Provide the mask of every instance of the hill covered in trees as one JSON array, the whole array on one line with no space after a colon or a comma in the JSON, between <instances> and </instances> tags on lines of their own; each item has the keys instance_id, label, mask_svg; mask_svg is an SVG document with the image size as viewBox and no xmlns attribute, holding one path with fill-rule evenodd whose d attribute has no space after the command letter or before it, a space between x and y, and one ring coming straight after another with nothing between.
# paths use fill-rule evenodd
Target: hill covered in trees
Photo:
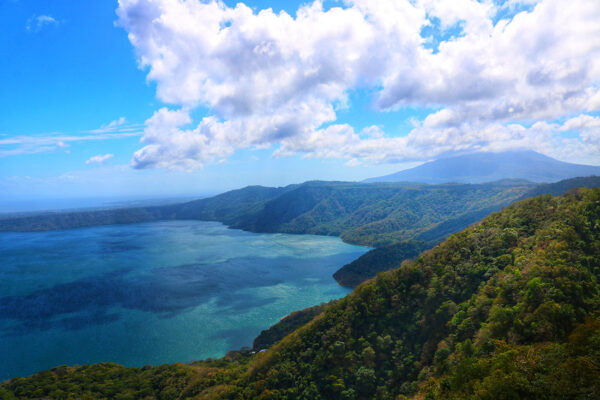
<instances>
[{"instance_id":1,"label":"hill covered in trees","mask_svg":"<svg viewBox=\"0 0 600 400\"><path fill-rule=\"evenodd\" d=\"M442 222L450 224L474 213L489 213L523 196L533 188L533 184L521 182L510 184L499 182L477 185L454 184L442 185L370 184L335 182L307 182L300 185L292 185L280 188L253 186L224 193L215 197L167 206L44 214L0 219L0 231L37 231L76 228L95 225L129 223L171 219L192 219L218 221L232 227L254 232L303 233L337 236L350 243L371 246L379 246L413 238L417 235L424 234L430 239L439 239L448 233L433 230Z\"/></svg>"},{"instance_id":2,"label":"hill covered in trees","mask_svg":"<svg viewBox=\"0 0 600 400\"><path fill-rule=\"evenodd\" d=\"M600 392L600 189L578 189L559 197L544 195L518 202L449 238L417 258L360 285L351 294L329 306L319 315L265 351L256 354L231 352L224 359L159 367L127 368L111 364L76 367L62 367L25 378L17 378L0 385L0 396L4 399L20 398L225 399L521 399L578 399L599 398Z\"/></svg>"},{"instance_id":3,"label":"hill covered in trees","mask_svg":"<svg viewBox=\"0 0 600 400\"><path fill-rule=\"evenodd\" d=\"M414 258L424 250L428 249L435 244L418 241L410 240L381 247L368 251L357 259L339 269L333 275L337 282L342 286L355 287L380 272L386 271L398 266L401 261Z\"/></svg>"}]
</instances>

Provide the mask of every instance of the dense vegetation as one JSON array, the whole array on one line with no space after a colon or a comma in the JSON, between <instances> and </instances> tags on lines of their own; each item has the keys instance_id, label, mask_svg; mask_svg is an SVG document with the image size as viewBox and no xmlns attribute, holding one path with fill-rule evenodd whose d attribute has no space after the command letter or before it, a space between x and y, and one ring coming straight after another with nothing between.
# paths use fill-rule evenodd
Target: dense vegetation
<instances>
[{"instance_id":1,"label":"dense vegetation","mask_svg":"<svg viewBox=\"0 0 600 400\"><path fill-rule=\"evenodd\" d=\"M87 366L69 367L63 366L39 373L27 378L16 378L4 383L0 384L0 400L37 399L63 399L76 400L99 399L123 400L136 399L179 399L194 398L197 394L210 392L220 385L231 383L236 376L235 371L244 368L248 361L248 356L239 352L232 352L220 360L210 360L188 364L165 365L154 367L128 368L112 363L100 363Z\"/></svg>"},{"instance_id":2,"label":"dense vegetation","mask_svg":"<svg viewBox=\"0 0 600 400\"><path fill-rule=\"evenodd\" d=\"M506 186L494 183L478 185L450 184L444 185L370 184L339 183L335 184L304 184L267 202L258 213L247 215L232 226L255 232L274 232L303 233L340 236L346 242L377 247L411 239L434 228L439 224L482 209L499 209L525 194L532 186Z\"/></svg>"},{"instance_id":3,"label":"dense vegetation","mask_svg":"<svg viewBox=\"0 0 600 400\"><path fill-rule=\"evenodd\" d=\"M373 277L378 273L392 269L398 266L404 260L411 259L417 256L424 250L434 246L429 243L414 241L413 240L380 247L364 254L357 259L339 269L333 276L340 285L351 287L357 286L364 281Z\"/></svg>"},{"instance_id":4,"label":"dense vegetation","mask_svg":"<svg viewBox=\"0 0 600 400\"><path fill-rule=\"evenodd\" d=\"M308 182L301 185L292 185L282 188L269 188L254 186L232 191L210 198L175 205L127 209L57 213L0 219L0 231L34 231L81 227L108 224L143 222L163 219L193 219L218 221L233 227L255 232L303 233L340 236L346 242L377 247L411 239L420 234L428 234L428 240L438 240L478 219L492 211L497 210L524 195L533 187L529 184L506 185L502 182L477 185L465 185L369 184L334 182ZM449 226L439 232L440 222Z\"/></svg>"},{"instance_id":5,"label":"dense vegetation","mask_svg":"<svg viewBox=\"0 0 600 400\"><path fill-rule=\"evenodd\" d=\"M224 359L188 365L135 369L110 365L61 369L16 379L0 385L0 395L4 398L67 398L66 391L74 398L139 398L174 399L178 398L279 399L398 399L409 397L424 399L520 399L524 398L565 399L600 398L600 189L580 189L559 198L545 195L519 202L454 235L416 259L359 286L350 294L264 352L249 356L233 352Z\"/></svg>"},{"instance_id":6,"label":"dense vegetation","mask_svg":"<svg viewBox=\"0 0 600 400\"><path fill-rule=\"evenodd\" d=\"M600 187L600 176L589 176L587 177L578 177L557 182L537 185L524 195L522 199L530 197L535 197L544 194L550 194L555 196L563 194L569 190L575 188L589 188Z\"/></svg>"},{"instance_id":7,"label":"dense vegetation","mask_svg":"<svg viewBox=\"0 0 600 400\"><path fill-rule=\"evenodd\" d=\"M329 306L335 303L335 300L328 303L325 303L294 312L282 318L279 322L267 329L262 331L255 339L253 342L253 349L259 351L270 347L298 328L309 322L324 311Z\"/></svg>"}]
</instances>

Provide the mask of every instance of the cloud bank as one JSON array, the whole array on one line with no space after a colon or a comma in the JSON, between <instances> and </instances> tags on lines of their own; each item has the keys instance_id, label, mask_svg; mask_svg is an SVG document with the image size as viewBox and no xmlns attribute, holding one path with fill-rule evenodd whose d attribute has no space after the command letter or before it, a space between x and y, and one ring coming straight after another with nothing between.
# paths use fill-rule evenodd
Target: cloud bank
<instances>
[{"instance_id":1,"label":"cloud bank","mask_svg":"<svg viewBox=\"0 0 600 400\"><path fill-rule=\"evenodd\" d=\"M430 159L444 153L529 148L564 159L599 163L600 145L595 113L600 110L600 2L585 0L524 2L511 1L501 5L489 1L397 0L356 0L325 10L319 0L298 9L295 16L267 9L256 12L242 3L230 8L219 1L179 0L119 0L118 24L127 31L141 67L148 70L148 80L156 83L158 99L167 104L147 120L142 142L145 146L135 153L131 164L136 168L159 168L193 170L226 157L243 148L274 148L273 156L334 157L348 159L350 164L417 161ZM435 110L418 122L407 136L397 137L374 126L358 131L348 124L336 123L339 110L351 108L349 94L356 89L371 93L373 107L381 112L394 112L409 106ZM206 116L194 123L195 110L206 110Z\"/></svg>"}]
</instances>

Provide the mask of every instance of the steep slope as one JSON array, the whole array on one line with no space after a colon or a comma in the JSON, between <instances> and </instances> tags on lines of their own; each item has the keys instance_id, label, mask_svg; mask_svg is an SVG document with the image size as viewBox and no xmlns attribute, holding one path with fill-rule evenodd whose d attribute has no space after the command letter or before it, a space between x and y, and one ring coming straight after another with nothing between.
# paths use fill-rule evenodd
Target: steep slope
<instances>
[{"instance_id":1,"label":"steep slope","mask_svg":"<svg viewBox=\"0 0 600 400\"><path fill-rule=\"evenodd\" d=\"M0 384L0 394L6 398L62 398L51 394L70 389L72 398L85 394L86 398L236 399L372 399L433 398L488 399L519 398L572 399L597 398L600 394L600 189L580 189L559 197L547 195L521 201L450 237L440 245L396 269L381 274L356 288L351 294L325 309L323 313L266 351L250 356L234 353L221 360L182 366L130 369L111 365L60 369Z\"/></svg>"},{"instance_id":2,"label":"steep slope","mask_svg":"<svg viewBox=\"0 0 600 400\"><path fill-rule=\"evenodd\" d=\"M523 179L535 182L554 182L565 179L582 176L600 175L600 166L581 165L563 162L532 151L509 151L498 153L477 153L435 160L416 167L385 176L368 179L364 182L420 182L434 184L449 182L474 183L490 182L505 179Z\"/></svg>"},{"instance_id":3,"label":"steep slope","mask_svg":"<svg viewBox=\"0 0 600 400\"><path fill-rule=\"evenodd\" d=\"M254 339L252 348L258 351L271 347L274 343L278 342L290 333L314 319L317 316L324 312L325 309L335 303L335 299L331 302L318 305L301 310L293 312L281 319L278 323L263 331Z\"/></svg>"},{"instance_id":4,"label":"steep slope","mask_svg":"<svg viewBox=\"0 0 600 400\"><path fill-rule=\"evenodd\" d=\"M410 240L394 244L380 247L369 251L350 263L344 266L334 273L333 277L341 286L355 287L366 280L374 277L377 273L389 270L400 266L402 261L416 257L424 250L431 248L434 244Z\"/></svg>"},{"instance_id":5,"label":"steep slope","mask_svg":"<svg viewBox=\"0 0 600 400\"><path fill-rule=\"evenodd\" d=\"M593 317L600 309L600 189L576 192L560 198L545 196L523 201L485 219L482 223L452 236L442 244L416 260L360 286L350 295L329 309L319 318L288 337L254 362L243 385L255 389L248 399L272 390L280 398L300 396L311 398L363 397L384 399L415 392L421 382L452 370L452 355L464 346L473 346L473 353L482 359L493 357L496 351L506 351L496 341L500 340L508 346L530 346L544 342L565 343L574 327ZM530 397L544 393L547 387L528 387ZM590 378L600 378L597 367L591 371ZM595 390L592 380L584 383L589 390Z\"/></svg>"},{"instance_id":6,"label":"steep slope","mask_svg":"<svg viewBox=\"0 0 600 400\"><path fill-rule=\"evenodd\" d=\"M351 263L343 267L334 274L335 279L342 285L353 287L381 272L397 267L404 260L414 257L417 250L424 250L432 247L445 237L466 227L498 209L493 207L488 209L483 209L463 214L458 217L448 219L428 230L417 235L415 240L409 240L389 245L378 247L366 253ZM544 194L560 195L572 189L581 187L588 188L600 187L600 177L579 177L548 184L544 184L536 186L521 197L523 199Z\"/></svg>"},{"instance_id":7,"label":"steep slope","mask_svg":"<svg viewBox=\"0 0 600 400\"><path fill-rule=\"evenodd\" d=\"M476 185L462 184L429 185L417 184L364 184L348 183L326 184L304 184L265 203L263 208L256 214L250 215L233 224L234 227L257 232L272 232L303 233L340 236L345 242L374 246L382 246L413 238L435 228L441 223L484 211L485 215L506 205L527 193L533 186L527 185L507 186L501 182ZM438 239L452 232L444 232L439 235L433 234L431 240Z\"/></svg>"}]
</instances>

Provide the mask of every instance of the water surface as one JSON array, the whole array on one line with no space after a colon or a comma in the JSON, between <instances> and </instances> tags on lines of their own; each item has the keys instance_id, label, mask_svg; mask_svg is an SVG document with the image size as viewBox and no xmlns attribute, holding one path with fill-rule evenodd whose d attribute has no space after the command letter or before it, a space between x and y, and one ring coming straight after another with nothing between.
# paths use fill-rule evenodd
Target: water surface
<instances>
[{"instance_id":1,"label":"water surface","mask_svg":"<svg viewBox=\"0 0 600 400\"><path fill-rule=\"evenodd\" d=\"M190 361L223 355L229 350L251 345L254 337L292 311L344 296L349 291L339 286L331 276L338 268L360 256L367 248L345 244L339 238L307 235L258 234L228 229L220 223L196 221L166 221L140 224L106 226L72 230L29 233L0 233L0 380L28 374L62 364L85 364L109 360L129 366Z\"/></svg>"}]
</instances>

